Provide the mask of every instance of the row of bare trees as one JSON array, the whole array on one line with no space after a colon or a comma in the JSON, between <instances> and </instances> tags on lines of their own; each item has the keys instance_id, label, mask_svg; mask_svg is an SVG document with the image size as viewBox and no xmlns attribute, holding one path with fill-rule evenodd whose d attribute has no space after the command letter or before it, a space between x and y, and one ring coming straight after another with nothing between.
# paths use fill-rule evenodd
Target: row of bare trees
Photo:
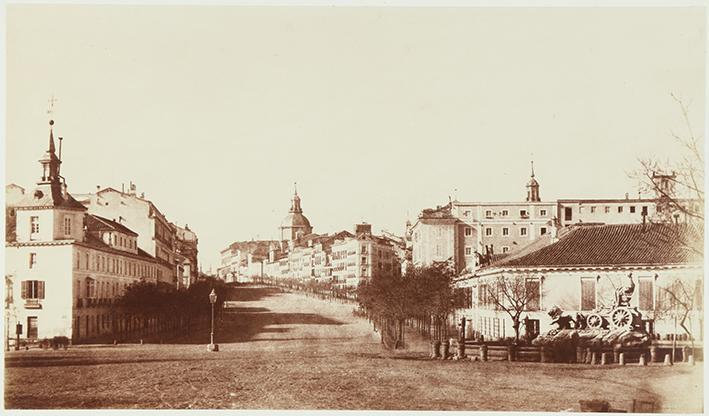
<instances>
[{"instance_id":1,"label":"row of bare trees","mask_svg":"<svg viewBox=\"0 0 709 416\"><path fill-rule=\"evenodd\" d=\"M394 329L394 348L404 347L405 321L412 320L417 322L419 329L423 330L433 339L443 339L446 335L448 320L456 305L457 293L454 288L455 273L445 264L439 264L427 267L409 267L404 275L392 274L375 275L371 280L361 283L357 290L357 298L360 305L371 319L378 323L384 337L386 331Z\"/></svg>"}]
</instances>

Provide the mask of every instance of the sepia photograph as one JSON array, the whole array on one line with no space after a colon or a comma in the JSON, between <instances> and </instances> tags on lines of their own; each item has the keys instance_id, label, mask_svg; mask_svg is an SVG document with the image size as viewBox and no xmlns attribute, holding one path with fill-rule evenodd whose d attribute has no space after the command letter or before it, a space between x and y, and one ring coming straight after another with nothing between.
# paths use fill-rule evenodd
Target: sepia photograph
<instances>
[{"instance_id":1,"label":"sepia photograph","mask_svg":"<svg viewBox=\"0 0 709 416\"><path fill-rule=\"evenodd\" d=\"M360 411L496 412L704 414L704 251L707 18L705 2L572 4L511 1L498 8L494 2L278 1L52 2L4 3L4 62L3 161L5 216L3 355L3 410L8 413L92 410Z\"/></svg>"}]
</instances>

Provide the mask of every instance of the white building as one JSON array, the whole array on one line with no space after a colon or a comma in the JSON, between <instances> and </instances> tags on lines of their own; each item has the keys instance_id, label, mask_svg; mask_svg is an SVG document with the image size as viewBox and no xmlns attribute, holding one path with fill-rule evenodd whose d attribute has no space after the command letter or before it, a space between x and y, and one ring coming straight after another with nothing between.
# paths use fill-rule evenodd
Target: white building
<instances>
[{"instance_id":1,"label":"white building","mask_svg":"<svg viewBox=\"0 0 709 416\"><path fill-rule=\"evenodd\" d=\"M532 293L522 316L529 319L530 328L520 328L523 336L525 331L544 332L550 329L551 318L547 312L555 306L572 316L579 312L585 316L596 310L612 307L615 289L629 284L628 275L632 275L634 290L630 306L638 309L649 323L647 328L661 335L683 332L666 310L669 288L674 284L682 284L695 307L689 316L688 325L697 340L702 338L703 319L702 308L703 262L700 254L703 246L701 234L687 225L649 224L626 224L622 225L590 225L573 227L555 243L519 256L510 256L481 268L473 275L459 282L459 288L469 288L470 308L457 311L458 315L466 317L469 323L468 331L475 331L490 339L514 336L511 317L495 305L489 291L497 290L499 279L524 279L525 293Z\"/></svg>"},{"instance_id":2,"label":"white building","mask_svg":"<svg viewBox=\"0 0 709 416\"><path fill-rule=\"evenodd\" d=\"M142 279L155 281L164 280L172 273L170 268L139 248L137 233L114 221L87 213L87 209L67 192L67 185L60 173L61 162L56 154L52 128L50 128L49 148L40 161L43 171L36 188L15 204L16 226L16 239L6 243L6 314L11 326L22 324L22 339L34 340L59 336L65 336L77 342L124 330L129 323L114 311L113 304L129 284Z\"/></svg>"}]
</instances>

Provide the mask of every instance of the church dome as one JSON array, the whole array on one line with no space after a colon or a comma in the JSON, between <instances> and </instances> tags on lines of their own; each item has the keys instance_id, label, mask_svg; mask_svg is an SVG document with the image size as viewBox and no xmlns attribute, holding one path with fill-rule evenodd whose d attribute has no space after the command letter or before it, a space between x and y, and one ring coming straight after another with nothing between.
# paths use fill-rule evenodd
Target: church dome
<instances>
[{"instance_id":1,"label":"church dome","mask_svg":"<svg viewBox=\"0 0 709 416\"><path fill-rule=\"evenodd\" d=\"M294 212L288 214L283 220L281 224L282 228L288 227L289 228L311 228L309 220L301 213Z\"/></svg>"}]
</instances>

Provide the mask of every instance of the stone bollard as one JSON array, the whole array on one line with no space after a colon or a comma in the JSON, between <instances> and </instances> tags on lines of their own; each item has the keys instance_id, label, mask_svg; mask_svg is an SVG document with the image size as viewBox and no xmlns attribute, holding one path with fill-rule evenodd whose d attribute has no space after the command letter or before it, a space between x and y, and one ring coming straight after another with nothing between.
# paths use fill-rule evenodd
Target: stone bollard
<instances>
[{"instance_id":1,"label":"stone bollard","mask_svg":"<svg viewBox=\"0 0 709 416\"><path fill-rule=\"evenodd\" d=\"M144 343L143 339L141 337L140 341L140 345L143 345Z\"/></svg>"},{"instance_id":2,"label":"stone bollard","mask_svg":"<svg viewBox=\"0 0 709 416\"><path fill-rule=\"evenodd\" d=\"M671 359L671 355L670 354L666 354L664 360L664 365L668 366L672 366L673 364Z\"/></svg>"},{"instance_id":3,"label":"stone bollard","mask_svg":"<svg viewBox=\"0 0 709 416\"><path fill-rule=\"evenodd\" d=\"M600 364L603 365L607 365L608 363L608 353L604 352L602 353L601 354L601 360Z\"/></svg>"},{"instance_id":4,"label":"stone bollard","mask_svg":"<svg viewBox=\"0 0 709 416\"><path fill-rule=\"evenodd\" d=\"M547 362L547 358L546 349L544 345L540 346L540 361L541 363L545 363Z\"/></svg>"},{"instance_id":5,"label":"stone bollard","mask_svg":"<svg viewBox=\"0 0 709 416\"><path fill-rule=\"evenodd\" d=\"M689 355L688 358L688 363L691 365L695 365L694 355L693 357L693 355Z\"/></svg>"},{"instance_id":6,"label":"stone bollard","mask_svg":"<svg viewBox=\"0 0 709 416\"><path fill-rule=\"evenodd\" d=\"M619 361L620 351L620 347L615 346L613 350L613 361L614 363L618 363Z\"/></svg>"},{"instance_id":7,"label":"stone bollard","mask_svg":"<svg viewBox=\"0 0 709 416\"><path fill-rule=\"evenodd\" d=\"M622 366L624 366L626 364L625 361L625 356L623 352L620 352L619 355L618 364Z\"/></svg>"},{"instance_id":8,"label":"stone bollard","mask_svg":"<svg viewBox=\"0 0 709 416\"><path fill-rule=\"evenodd\" d=\"M587 348L586 350L585 359L585 363L587 364L591 364L592 359L592 355L593 355L590 348Z\"/></svg>"},{"instance_id":9,"label":"stone bollard","mask_svg":"<svg viewBox=\"0 0 709 416\"><path fill-rule=\"evenodd\" d=\"M657 347L655 346L651 346L650 349L650 361L654 363L654 362L658 362L657 349Z\"/></svg>"},{"instance_id":10,"label":"stone bollard","mask_svg":"<svg viewBox=\"0 0 709 416\"><path fill-rule=\"evenodd\" d=\"M687 346L683 346L682 351L682 361L684 362L688 362L689 352L689 347Z\"/></svg>"},{"instance_id":11,"label":"stone bollard","mask_svg":"<svg viewBox=\"0 0 709 416\"><path fill-rule=\"evenodd\" d=\"M436 340L431 342L431 358L434 359L439 357L440 355L439 353L440 341Z\"/></svg>"},{"instance_id":12,"label":"stone bollard","mask_svg":"<svg viewBox=\"0 0 709 416\"><path fill-rule=\"evenodd\" d=\"M579 363L585 363L585 352L584 348L580 347L577 347L576 350L576 362Z\"/></svg>"},{"instance_id":13,"label":"stone bollard","mask_svg":"<svg viewBox=\"0 0 709 416\"><path fill-rule=\"evenodd\" d=\"M448 358L449 354L450 345L448 341L444 341L440 343L441 349L440 359L445 360Z\"/></svg>"},{"instance_id":14,"label":"stone bollard","mask_svg":"<svg viewBox=\"0 0 709 416\"><path fill-rule=\"evenodd\" d=\"M646 366L647 364L645 354L641 354L639 358L639 363L637 363L641 366Z\"/></svg>"},{"instance_id":15,"label":"stone bollard","mask_svg":"<svg viewBox=\"0 0 709 416\"><path fill-rule=\"evenodd\" d=\"M592 351L591 354L591 365L596 365L598 362L598 354L596 351Z\"/></svg>"},{"instance_id":16,"label":"stone bollard","mask_svg":"<svg viewBox=\"0 0 709 416\"><path fill-rule=\"evenodd\" d=\"M480 347L480 360L483 361L487 361L488 359L488 350L487 345L483 344Z\"/></svg>"},{"instance_id":17,"label":"stone bollard","mask_svg":"<svg viewBox=\"0 0 709 416\"><path fill-rule=\"evenodd\" d=\"M459 359L463 359L465 356L465 340L463 339L459 339L458 341L457 350L457 354Z\"/></svg>"}]
</instances>

